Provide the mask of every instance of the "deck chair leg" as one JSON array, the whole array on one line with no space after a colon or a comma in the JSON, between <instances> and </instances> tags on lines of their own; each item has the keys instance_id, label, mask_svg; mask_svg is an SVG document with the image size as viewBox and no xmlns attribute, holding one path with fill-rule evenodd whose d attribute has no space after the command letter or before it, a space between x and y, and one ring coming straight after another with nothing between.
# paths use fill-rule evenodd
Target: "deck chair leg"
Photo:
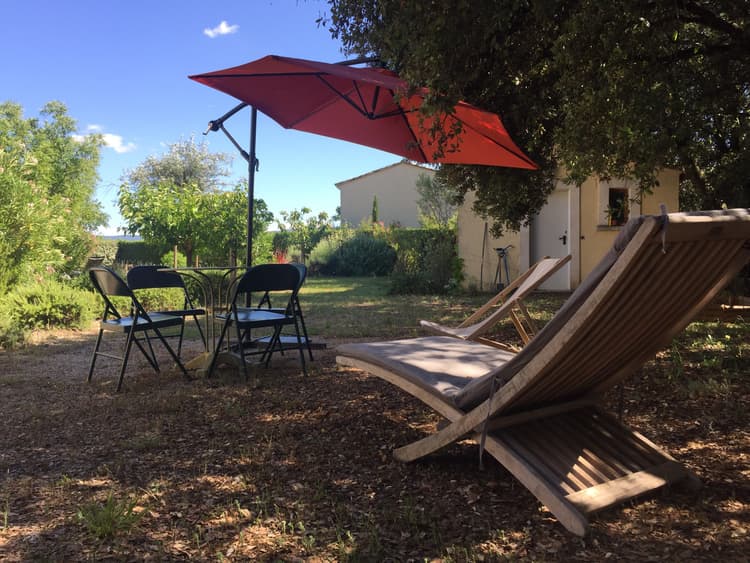
<instances>
[{"instance_id":1,"label":"deck chair leg","mask_svg":"<svg viewBox=\"0 0 750 563\"><path fill-rule=\"evenodd\" d=\"M528 328L527 334L532 337L538 332L538 328L535 322L531 316L526 306L523 301L519 301L517 305L526 321Z\"/></svg>"},{"instance_id":2,"label":"deck chair leg","mask_svg":"<svg viewBox=\"0 0 750 563\"><path fill-rule=\"evenodd\" d=\"M542 502L566 529L579 536L585 536L588 526L588 520L584 513L568 502L558 493L547 485L543 477L532 467L521 458L516 455L512 449L507 447L498 440L490 435L486 437L485 448L488 453L494 457L530 491L538 500Z\"/></svg>"},{"instance_id":3,"label":"deck chair leg","mask_svg":"<svg viewBox=\"0 0 750 563\"><path fill-rule=\"evenodd\" d=\"M514 310L509 311L509 316L513 324L521 338L524 345L528 344L531 339L529 334L520 319L518 315Z\"/></svg>"}]
</instances>

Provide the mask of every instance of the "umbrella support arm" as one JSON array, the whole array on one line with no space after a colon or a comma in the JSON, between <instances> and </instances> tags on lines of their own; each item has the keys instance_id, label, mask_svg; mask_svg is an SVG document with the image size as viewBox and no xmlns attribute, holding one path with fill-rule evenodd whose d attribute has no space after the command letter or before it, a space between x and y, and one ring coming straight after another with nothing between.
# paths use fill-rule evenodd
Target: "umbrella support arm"
<instances>
[{"instance_id":1,"label":"umbrella support arm","mask_svg":"<svg viewBox=\"0 0 750 563\"><path fill-rule=\"evenodd\" d=\"M250 156L248 152L244 150L229 132L225 128L223 124L221 124L218 129L222 131L239 152L245 161L246 160L250 165ZM258 164L256 160L256 169Z\"/></svg>"},{"instance_id":2,"label":"umbrella support arm","mask_svg":"<svg viewBox=\"0 0 750 563\"><path fill-rule=\"evenodd\" d=\"M206 131L204 131L203 135L207 135L210 131L222 131L246 161L257 169L258 165L257 159L252 159L255 161L251 163L251 155L241 147L241 146L231 134L224 126L224 122L242 109L250 105L244 102L239 104L223 115L215 120L209 121Z\"/></svg>"},{"instance_id":3,"label":"umbrella support arm","mask_svg":"<svg viewBox=\"0 0 750 563\"><path fill-rule=\"evenodd\" d=\"M211 131L217 131L221 130L227 137L248 163L248 202L247 225L247 246L246 265L249 269L252 263L252 238L254 206L254 179L255 173L259 168L259 162L257 158L255 149L256 139L257 109L244 102L239 104L223 115L215 120L209 121L207 129L203 134L206 135ZM251 110L250 137L250 152L245 151L224 126L225 121L244 108L249 106Z\"/></svg>"}]
</instances>

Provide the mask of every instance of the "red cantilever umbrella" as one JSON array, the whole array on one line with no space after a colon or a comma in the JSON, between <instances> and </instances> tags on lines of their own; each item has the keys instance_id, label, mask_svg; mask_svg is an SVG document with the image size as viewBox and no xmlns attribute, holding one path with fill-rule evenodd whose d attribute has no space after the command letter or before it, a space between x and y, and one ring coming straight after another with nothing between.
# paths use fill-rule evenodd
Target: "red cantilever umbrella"
<instances>
[{"instance_id":1,"label":"red cantilever umbrella","mask_svg":"<svg viewBox=\"0 0 750 563\"><path fill-rule=\"evenodd\" d=\"M247 64L189 77L194 80L231 95L244 102L208 126L212 130L224 129L222 122L246 105L252 106L250 156L230 137L250 163L249 193L252 206L254 175L255 113L258 109L285 127L345 140L397 154L414 161L429 163L473 164L535 169L536 165L513 142L498 116L460 101L451 112L427 117L419 112L425 91L410 92L407 83L391 72L382 69L353 67L270 55ZM252 208L248 220L248 240L251 234ZM250 239L248 241L248 265L250 260Z\"/></svg>"}]
</instances>

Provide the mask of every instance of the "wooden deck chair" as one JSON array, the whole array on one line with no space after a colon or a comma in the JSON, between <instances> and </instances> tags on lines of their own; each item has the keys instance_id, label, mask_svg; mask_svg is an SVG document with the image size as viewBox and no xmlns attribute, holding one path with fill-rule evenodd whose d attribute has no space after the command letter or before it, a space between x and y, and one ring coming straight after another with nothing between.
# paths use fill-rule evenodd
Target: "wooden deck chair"
<instances>
[{"instance_id":1,"label":"wooden deck chair","mask_svg":"<svg viewBox=\"0 0 750 563\"><path fill-rule=\"evenodd\" d=\"M537 336L518 353L444 336L339 346L337 364L362 369L381 377L416 396L448 420L433 433L393 452L401 462L418 459L465 437L473 437L544 504L568 530L583 536L587 528L589 514L677 481L697 484L697 479L668 454L600 408L602 394L632 374L672 340L733 277L750 258L750 210L727 210L711 212L640 217L630 221L621 231L612 249ZM695 256L701 256L701 268L695 268Z\"/></svg>"},{"instance_id":2,"label":"wooden deck chair","mask_svg":"<svg viewBox=\"0 0 750 563\"><path fill-rule=\"evenodd\" d=\"M551 276L571 260L571 255L562 258L544 258L535 264L455 328L424 320L420 320L420 325L432 333L468 340L473 340L504 349L515 350L517 348L490 339L485 336L496 324L505 318L510 318L525 346L538 330L522 300L536 289Z\"/></svg>"}]
</instances>

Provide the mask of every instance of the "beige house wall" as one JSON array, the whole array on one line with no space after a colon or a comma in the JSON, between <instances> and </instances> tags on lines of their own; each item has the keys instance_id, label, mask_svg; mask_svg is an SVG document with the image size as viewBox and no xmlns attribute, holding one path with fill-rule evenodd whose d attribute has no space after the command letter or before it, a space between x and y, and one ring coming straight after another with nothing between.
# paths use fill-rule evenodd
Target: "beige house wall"
<instances>
[{"instance_id":1,"label":"beige house wall","mask_svg":"<svg viewBox=\"0 0 750 563\"><path fill-rule=\"evenodd\" d=\"M458 211L457 225L458 231L458 255L463 260L464 282L465 287L486 291L493 291L497 288L494 285L498 263L498 256L495 249L513 246L508 252L507 258L511 279L515 279L519 274L519 268L520 236L518 232L505 232L501 238L493 238L489 231L490 221L486 221L471 210L475 197L474 192L468 192L465 197L465 201ZM506 283L504 270L502 276L502 282Z\"/></svg>"},{"instance_id":2,"label":"beige house wall","mask_svg":"<svg viewBox=\"0 0 750 563\"><path fill-rule=\"evenodd\" d=\"M404 227L419 227L419 219L417 206L418 194L416 190L416 181L420 174L435 175L433 169L404 162L400 162L393 165L373 171L363 175L336 183L336 187L340 190L341 220L357 227L363 220L370 220L372 213L373 198L377 196L379 220L387 225L398 224Z\"/></svg>"},{"instance_id":3,"label":"beige house wall","mask_svg":"<svg viewBox=\"0 0 750 563\"><path fill-rule=\"evenodd\" d=\"M621 227L610 227L606 225L606 218L601 214L607 203L603 200L606 188L611 187L629 188L633 197L637 188L633 181L618 180L604 181L594 177L586 180L581 187L580 196L581 211L580 215L581 225L580 258L581 280L591 271L612 245ZM642 214L660 214L660 204L665 205L668 212L679 211L679 170L662 170L658 175L658 185L651 194L644 194L640 206L636 203L631 203L631 216Z\"/></svg>"},{"instance_id":4,"label":"beige house wall","mask_svg":"<svg viewBox=\"0 0 750 563\"><path fill-rule=\"evenodd\" d=\"M464 286L491 290L498 262L495 248L513 245L508 254L508 258L511 280L520 274L523 265L530 264L530 255L528 230L523 234L512 232L505 233L501 239L494 239L488 232L485 239L484 228L485 220L472 211L474 192L469 192L458 212L458 253L463 262ZM571 226L570 234L578 232L579 242L571 241L570 251L574 258L571 264L571 287L575 287L579 281L585 278L610 248L621 227L607 227L606 211L609 188L627 188L634 197L638 186L631 180L602 180L596 177L590 177L580 187L577 198L571 198L571 205L577 205L579 209L571 211L571 216L577 219L579 225ZM660 214L660 204L665 204L668 213L679 210L679 170L662 170L658 175L658 185L651 194L644 194L640 203L630 202L630 217L645 214ZM483 240L485 250L482 258Z\"/></svg>"}]
</instances>

